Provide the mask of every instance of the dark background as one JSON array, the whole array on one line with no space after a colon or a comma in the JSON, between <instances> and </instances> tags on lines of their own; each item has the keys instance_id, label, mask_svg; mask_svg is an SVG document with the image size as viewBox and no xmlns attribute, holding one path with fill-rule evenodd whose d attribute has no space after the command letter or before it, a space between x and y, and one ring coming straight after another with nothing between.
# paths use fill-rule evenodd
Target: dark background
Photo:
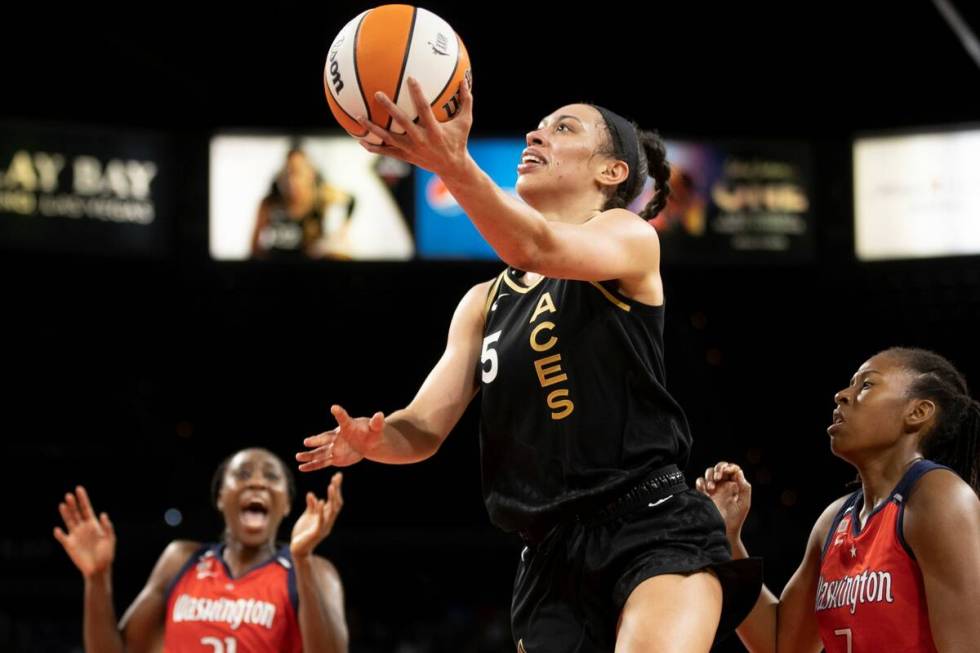
<instances>
[{"instance_id":1,"label":"dark background","mask_svg":"<svg viewBox=\"0 0 980 653\"><path fill-rule=\"evenodd\" d=\"M51 536L62 492L81 482L116 524L115 597L120 614L142 586L157 556L172 538L214 539L221 523L207 501L210 475L221 458L240 447L260 443L290 460L304 436L333 426L327 406L337 401L358 415L406 404L442 349L451 313L468 286L495 275L500 265L465 263L267 265L214 263L207 256L207 141L215 128L318 130L334 128L322 94L322 61L334 33L368 4L279 2L254 6L158 3L79 9L42 7L7 13L0 24L0 118L148 129L166 134L181 169L171 247L163 259L43 254L0 245L0 365L3 381L1 495L12 510L0 523L0 650L80 651L82 579ZM811 525L824 506L845 491L854 471L830 454L825 433L836 392L867 357L891 344L925 346L946 354L976 383L980 375L973 337L980 322L980 268L976 257L862 265L853 259L850 148L856 132L980 121L980 73L931 2L804 2L783 4L425 3L454 26L468 47L475 71L475 135L521 134L558 105L585 99L608 105L674 138L783 138L810 142L814 152L817 259L794 267L680 265L665 251L669 385L688 413L696 439L690 475L721 458L742 463L754 485L753 508L744 537L752 553L766 556L767 582L778 591L797 566ZM407 468L362 463L346 473L344 515L321 551L336 563L345 581L353 651L509 651L507 609L519 540L492 529L481 504L475 410L471 410L435 458ZM300 489L324 490L328 473L300 477ZM980 27L976 4L956 3L970 25ZM180 509L184 523L170 528L162 517L169 508ZM743 650L732 640L722 650Z\"/></svg>"}]
</instances>

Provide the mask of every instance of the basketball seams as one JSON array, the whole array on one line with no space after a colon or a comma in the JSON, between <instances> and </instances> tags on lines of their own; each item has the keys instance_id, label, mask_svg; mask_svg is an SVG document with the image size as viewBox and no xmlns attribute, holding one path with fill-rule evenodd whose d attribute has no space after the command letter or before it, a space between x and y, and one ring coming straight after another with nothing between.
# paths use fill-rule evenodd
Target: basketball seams
<instances>
[{"instance_id":1,"label":"basketball seams","mask_svg":"<svg viewBox=\"0 0 980 653\"><path fill-rule=\"evenodd\" d=\"M361 138L369 134L368 130L361 127L352 113L345 107L341 98L336 92L333 84L328 81L328 74L330 61L329 56L324 73L324 83L328 105L332 111L342 113L356 128L355 132L350 129L335 115L338 121L348 134L356 138ZM349 37L351 20L341 33L349 43L346 47L350 49L352 54L356 55L356 28L354 38ZM344 56L343 52L345 47L343 46L336 50L337 60L342 61ZM358 28L368 12L364 11L357 22ZM356 76L357 70L349 71ZM335 51L331 47L331 52Z\"/></svg>"},{"instance_id":2,"label":"basketball seams","mask_svg":"<svg viewBox=\"0 0 980 653\"><path fill-rule=\"evenodd\" d=\"M408 33L407 42L401 68L395 88L395 95L392 99L393 103L397 106L401 93L405 73L414 43L414 36L418 15L418 7L413 7L412 21ZM394 118L389 114L386 129L390 130Z\"/></svg>"},{"instance_id":3,"label":"basketball seams","mask_svg":"<svg viewBox=\"0 0 980 653\"><path fill-rule=\"evenodd\" d=\"M361 83L357 57L357 53L360 35L360 31L364 21L371 12L365 12L358 24L355 35L352 51L354 72L356 85L368 114L370 114L370 106L365 95L363 87Z\"/></svg>"},{"instance_id":4,"label":"basketball seams","mask_svg":"<svg viewBox=\"0 0 980 653\"><path fill-rule=\"evenodd\" d=\"M444 122L459 109L459 85L467 82L469 75L469 57L461 38L447 22L437 15L422 8L408 5L388 5L366 11L349 22L341 33L347 40L336 49L330 48L340 66L328 59L324 74L324 81L329 108L342 127L353 137L373 143L377 141L354 117L366 112L366 118L384 129L400 134L404 132L392 115L378 102L373 101L374 89L383 90L396 106L410 115L416 113L407 80L413 78L418 80L438 121ZM343 80L349 81L347 86L338 88ZM426 43L433 49L431 56ZM452 52L454 37L456 52Z\"/></svg>"}]
</instances>

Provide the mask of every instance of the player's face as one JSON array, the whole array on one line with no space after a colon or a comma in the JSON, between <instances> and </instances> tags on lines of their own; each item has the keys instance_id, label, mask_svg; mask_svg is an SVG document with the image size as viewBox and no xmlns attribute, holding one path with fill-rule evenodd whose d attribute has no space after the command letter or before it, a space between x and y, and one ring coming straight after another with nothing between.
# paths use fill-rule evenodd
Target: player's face
<instances>
[{"instance_id":1,"label":"player's face","mask_svg":"<svg viewBox=\"0 0 980 653\"><path fill-rule=\"evenodd\" d=\"M278 459L267 452L257 449L249 449L236 453L228 465L218 499L218 506L224 516L227 530L231 537L246 545L257 546L274 540L279 527L289 508L286 474Z\"/></svg>"},{"instance_id":2,"label":"player's face","mask_svg":"<svg viewBox=\"0 0 980 653\"><path fill-rule=\"evenodd\" d=\"M834 454L852 462L886 450L897 443L900 437L907 432L906 418L915 400L909 398L908 391L914 375L895 358L884 354L878 354L861 365L847 386L835 395L836 408L828 432L831 438L831 447Z\"/></svg>"},{"instance_id":3,"label":"player's face","mask_svg":"<svg viewBox=\"0 0 980 653\"><path fill-rule=\"evenodd\" d=\"M315 172L312 165L303 153L295 152L290 155L287 162L286 171L286 185L284 191L291 196L300 196L304 197L312 193L314 187L315 177Z\"/></svg>"},{"instance_id":4,"label":"player's face","mask_svg":"<svg viewBox=\"0 0 980 653\"><path fill-rule=\"evenodd\" d=\"M535 130L526 135L526 147L517 170L518 174L517 189L522 198L531 203L536 195L543 192L565 192L593 184L598 170L603 164L603 158L595 154L608 137L602 116L595 108L584 104L574 104L562 107L543 119Z\"/></svg>"}]
</instances>

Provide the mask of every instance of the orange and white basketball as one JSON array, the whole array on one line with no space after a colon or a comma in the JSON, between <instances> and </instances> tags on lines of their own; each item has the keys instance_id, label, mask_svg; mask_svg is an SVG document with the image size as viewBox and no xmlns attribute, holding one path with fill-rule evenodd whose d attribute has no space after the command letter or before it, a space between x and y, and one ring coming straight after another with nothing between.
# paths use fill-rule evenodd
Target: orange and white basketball
<instances>
[{"instance_id":1,"label":"orange and white basketball","mask_svg":"<svg viewBox=\"0 0 980 653\"><path fill-rule=\"evenodd\" d=\"M333 115L344 129L353 136L376 144L380 141L356 123L355 116L366 116L371 121L396 133L405 133L374 98L376 91L384 91L400 109L414 119L418 117L406 82L410 76L416 78L438 121L444 122L452 118L460 108L459 86L464 82L472 84L469 58L462 41L447 22L430 11L407 5L383 5L363 12L348 23L335 38L329 50L324 71L324 84L327 101Z\"/></svg>"}]
</instances>

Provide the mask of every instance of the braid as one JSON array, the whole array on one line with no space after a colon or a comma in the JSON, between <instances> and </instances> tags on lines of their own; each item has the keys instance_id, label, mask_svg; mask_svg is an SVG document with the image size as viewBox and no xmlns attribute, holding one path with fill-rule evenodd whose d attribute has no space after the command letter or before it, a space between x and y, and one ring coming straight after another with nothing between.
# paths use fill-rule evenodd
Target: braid
<instances>
[{"instance_id":1,"label":"braid","mask_svg":"<svg viewBox=\"0 0 980 653\"><path fill-rule=\"evenodd\" d=\"M883 353L899 357L907 368L918 374L909 390L911 396L932 400L938 406L938 412L934 425L922 440L923 455L956 471L975 491L980 492L980 404L970 396L965 378L947 359L933 352L920 349L892 348Z\"/></svg>"},{"instance_id":2,"label":"braid","mask_svg":"<svg viewBox=\"0 0 980 653\"><path fill-rule=\"evenodd\" d=\"M621 183L612 190L602 209L625 208L642 192L647 177L652 177L655 184L655 193L649 202L640 212L641 217L648 220L654 218L666 205L670 190L670 166L667 160L666 144L657 131L640 130L633 122L640 148L639 157L639 169L634 177L632 184ZM596 154L624 160L624 152L618 151L620 147L604 124L600 122L606 130L607 138Z\"/></svg>"},{"instance_id":3,"label":"braid","mask_svg":"<svg viewBox=\"0 0 980 653\"><path fill-rule=\"evenodd\" d=\"M655 181L655 194L641 212L640 216L647 220L655 218L666 206L671 190L669 182L671 170L670 165L667 159L666 145L662 139L656 131L638 131L638 135L647 164L649 174Z\"/></svg>"},{"instance_id":4,"label":"braid","mask_svg":"<svg viewBox=\"0 0 980 653\"><path fill-rule=\"evenodd\" d=\"M946 409L947 413L945 420L941 417L936 426L923 443L923 452L928 458L954 469L968 484L980 491L980 469L978 469L978 431L980 431L980 405L969 396L957 395Z\"/></svg>"}]
</instances>

